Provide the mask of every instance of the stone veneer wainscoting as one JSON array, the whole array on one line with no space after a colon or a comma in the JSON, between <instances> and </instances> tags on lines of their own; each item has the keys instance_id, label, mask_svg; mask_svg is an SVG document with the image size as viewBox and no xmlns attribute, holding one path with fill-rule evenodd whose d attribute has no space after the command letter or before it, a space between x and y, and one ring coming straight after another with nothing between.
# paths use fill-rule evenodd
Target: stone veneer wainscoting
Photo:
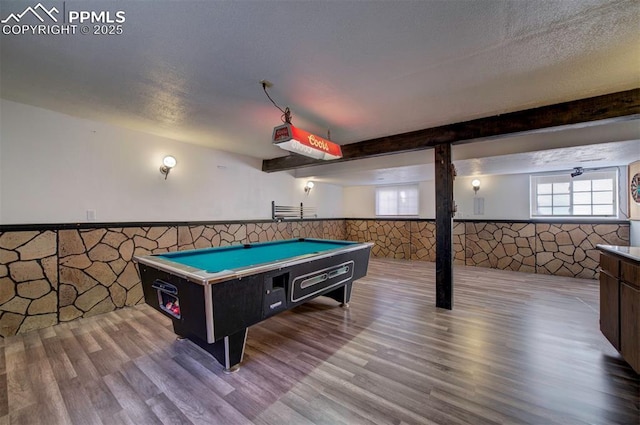
<instances>
[{"instance_id":1,"label":"stone veneer wainscoting","mask_svg":"<svg viewBox=\"0 0 640 425\"><path fill-rule=\"evenodd\" d=\"M236 243L259 242L304 237L345 240L345 220L306 220L302 222L267 222L174 226L108 227L98 228L0 232L0 336L4 337L110 311L143 302L142 288L133 257L171 251L229 245Z\"/></svg>"},{"instance_id":2,"label":"stone veneer wainscoting","mask_svg":"<svg viewBox=\"0 0 640 425\"><path fill-rule=\"evenodd\" d=\"M130 306L142 302L143 296L137 269L132 260L133 256L159 253L177 250L177 227L138 227L74 230L59 230L59 321L63 322L107 312L126 306Z\"/></svg>"},{"instance_id":3,"label":"stone veneer wainscoting","mask_svg":"<svg viewBox=\"0 0 640 425\"><path fill-rule=\"evenodd\" d=\"M0 232L0 336L4 337L110 311L143 302L142 288L132 256L152 253L305 237L375 242L371 255L390 258L435 261L435 222L427 220L331 219L275 222L270 221L182 225L116 226L98 226L42 225L43 230L11 230ZM597 278L598 255L596 244L629 245L629 222L608 224L472 221L454 222L453 235L454 260L457 264L567 276Z\"/></svg>"},{"instance_id":4,"label":"stone veneer wainscoting","mask_svg":"<svg viewBox=\"0 0 640 425\"><path fill-rule=\"evenodd\" d=\"M361 242L370 241L376 243L372 249L372 255L376 257L383 257L401 259L408 259L435 262L436 255L435 240L435 222L425 220L386 220L348 219L346 231L347 239ZM453 228L454 258L455 264L465 265L465 241L465 224L461 222L455 222Z\"/></svg>"},{"instance_id":5,"label":"stone veneer wainscoting","mask_svg":"<svg viewBox=\"0 0 640 425\"><path fill-rule=\"evenodd\" d=\"M466 221L453 223L454 264L582 278L597 279L599 255L596 244L629 246L630 228L628 221L602 224L582 223L558 223L511 221ZM374 256L435 262L435 223L431 220L414 220L347 219L347 239L357 241L370 241L376 244L372 252Z\"/></svg>"},{"instance_id":6,"label":"stone veneer wainscoting","mask_svg":"<svg viewBox=\"0 0 640 425\"><path fill-rule=\"evenodd\" d=\"M465 264L469 265L525 272L535 272L536 247L535 231L535 223L502 223L480 222L466 222L465 227L466 246L465 251Z\"/></svg>"},{"instance_id":7,"label":"stone veneer wainscoting","mask_svg":"<svg viewBox=\"0 0 640 425\"><path fill-rule=\"evenodd\" d=\"M6 336L55 325L58 321L58 271L57 256L58 252L56 231L24 231L0 233L0 336Z\"/></svg>"},{"instance_id":8,"label":"stone veneer wainscoting","mask_svg":"<svg viewBox=\"0 0 640 425\"><path fill-rule=\"evenodd\" d=\"M630 227L628 223L624 225L614 224L600 224L536 223L536 273L596 279L600 276L598 272L600 253L596 248L597 244L628 246L630 242Z\"/></svg>"}]
</instances>

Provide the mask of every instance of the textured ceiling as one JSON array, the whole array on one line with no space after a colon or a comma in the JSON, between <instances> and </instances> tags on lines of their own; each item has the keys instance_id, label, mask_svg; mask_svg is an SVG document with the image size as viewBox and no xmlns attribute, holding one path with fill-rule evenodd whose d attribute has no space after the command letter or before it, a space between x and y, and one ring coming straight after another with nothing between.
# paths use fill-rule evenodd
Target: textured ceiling
<instances>
[{"instance_id":1,"label":"textured ceiling","mask_svg":"<svg viewBox=\"0 0 640 425\"><path fill-rule=\"evenodd\" d=\"M262 158L281 156L286 153L270 144L271 129L280 122L280 114L263 94L259 81L266 78L275 84L270 93L279 104L292 108L294 125L325 135L328 128L334 141L342 144L512 111L640 87L640 3L636 1L527 1L479 0L475 1L194 1L42 2L46 6L57 5L59 9L123 10L126 14L122 35L0 35L0 95L7 99L97 121L101 121L183 141ZM1 1L0 14L3 19L35 2ZM508 150L509 139L501 139L500 145Z\"/></svg>"}]
</instances>

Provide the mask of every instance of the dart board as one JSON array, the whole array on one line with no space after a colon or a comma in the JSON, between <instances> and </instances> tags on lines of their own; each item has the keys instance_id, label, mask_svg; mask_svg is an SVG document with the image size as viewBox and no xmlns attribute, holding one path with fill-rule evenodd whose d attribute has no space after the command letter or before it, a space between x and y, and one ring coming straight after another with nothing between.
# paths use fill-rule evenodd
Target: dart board
<instances>
[{"instance_id":1,"label":"dart board","mask_svg":"<svg viewBox=\"0 0 640 425\"><path fill-rule=\"evenodd\" d=\"M634 220L640 220L640 160L629 164L628 173L628 182L629 206L629 219Z\"/></svg>"},{"instance_id":2,"label":"dart board","mask_svg":"<svg viewBox=\"0 0 640 425\"><path fill-rule=\"evenodd\" d=\"M635 202L640 204L640 173L637 173L631 178L630 183L630 188L631 196L632 198Z\"/></svg>"}]
</instances>

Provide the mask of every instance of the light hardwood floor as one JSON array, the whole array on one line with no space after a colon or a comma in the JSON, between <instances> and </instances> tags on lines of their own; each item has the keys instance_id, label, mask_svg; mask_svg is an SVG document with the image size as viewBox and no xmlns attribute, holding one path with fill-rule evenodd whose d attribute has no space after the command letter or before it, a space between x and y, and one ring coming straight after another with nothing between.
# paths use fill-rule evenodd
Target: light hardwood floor
<instances>
[{"instance_id":1,"label":"light hardwood floor","mask_svg":"<svg viewBox=\"0 0 640 425\"><path fill-rule=\"evenodd\" d=\"M450 311L435 309L433 263L372 259L368 276L356 282L350 309L342 309L333 301L323 297L250 328L244 364L236 374L224 375L220 364L187 340L177 341L169 320L146 304L10 338L0 342L0 424L225 424L229 423L292 424L638 424L640 420L640 380L598 331L598 282L592 281L456 266L454 309Z\"/></svg>"}]
</instances>

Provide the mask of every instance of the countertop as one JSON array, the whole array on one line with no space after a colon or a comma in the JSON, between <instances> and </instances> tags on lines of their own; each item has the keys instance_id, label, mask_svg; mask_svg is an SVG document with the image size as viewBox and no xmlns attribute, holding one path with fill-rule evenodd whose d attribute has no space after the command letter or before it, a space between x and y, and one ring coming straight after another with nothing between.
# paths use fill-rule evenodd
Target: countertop
<instances>
[{"instance_id":1,"label":"countertop","mask_svg":"<svg viewBox=\"0 0 640 425\"><path fill-rule=\"evenodd\" d=\"M619 256L629 259L639 264L640 264L640 246L624 246L602 245L598 244L597 247L599 250L603 251Z\"/></svg>"}]
</instances>

